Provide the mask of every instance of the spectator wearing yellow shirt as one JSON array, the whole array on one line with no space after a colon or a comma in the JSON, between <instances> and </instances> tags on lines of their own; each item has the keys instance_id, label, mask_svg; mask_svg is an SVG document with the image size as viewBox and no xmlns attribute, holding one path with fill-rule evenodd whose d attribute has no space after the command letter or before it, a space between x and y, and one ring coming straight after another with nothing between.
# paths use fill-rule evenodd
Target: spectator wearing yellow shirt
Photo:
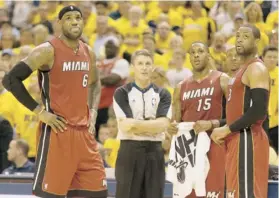
<instances>
[{"instance_id":1,"label":"spectator wearing yellow shirt","mask_svg":"<svg viewBox=\"0 0 279 198\"><path fill-rule=\"evenodd\" d=\"M158 6L154 9L149 10L146 16L146 21L149 23L153 23L153 25L157 22L158 18L161 13L164 13L168 15L169 19L170 26L174 27L177 26L182 27L183 23L183 19L181 14L174 8L172 6L173 2L171 1L159 1L158 4Z\"/></svg>"},{"instance_id":2,"label":"spectator wearing yellow shirt","mask_svg":"<svg viewBox=\"0 0 279 198\"><path fill-rule=\"evenodd\" d=\"M175 35L170 41L169 49L163 54L163 58L166 63L164 64L167 66L163 68L166 70L168 70L170 65L171 60L173 59L174 51L178 49L183 49L183 38L181 36L177 35ZM189 54L187 52L184 64L184 67L189 68L187 69L192 70L192 66L189 58Z\"/></svg>"},{"instance_id":3,"label":"spectator wearing yellow shirt","mask_svg":"<svg viewBox=\"0 0 279 198\"><path fill-rule=\"evenodd\" d=\"M28 154L28 158L33 160L34 161L36 154L36 133L38 129L39 125L39 120L37 115L22 105L20 104L17 109L16 118L16 132L18 136L19 137L25 140L29 145L30 149ZM37 76L31 76L29 83L26 87L29 92L33 98L37 101L41 101L40 98L40 92L38 84Z\"/></svg>"},{"instance_id":4,"label":"spectator wearing yellow shirt","mask_svg":"<svg viewBox=\"0 0 279 198\"><path fill-rule=\"evenodd\" d=\"M35 46L37 46L49 40L49 32L47 27L41 24L39 24L35 26L32 30L34 36L34 40Z\"/></svg>"},{"instance_id":5,"label":"spectator wearing yellow shirt","mask_svg":"<svg viewBox=\"0 0 279 198\"><path fill-rule=\"evenodd\" d=\"M29 46L32 48L34 48L35 47L34 42L34 36L32 30L32 28L28 28L30 27L21 29L20 34L21 35L20 38L20 46L28 45ZM15 49L14 47L13 52L18 55L20 51L20 47L16 48Z\"/></svg>"},{"instance_id":6,"label":"spectator wearing yellow shirt","mask_svg":"<svg viewBox=\"0 0 279 198\"><path fill-rule=\"evenodd\" d=\"M118 10L114 12L113 12L109 15L111 19L117 20L123 17L124 18L128 19L129 11L129 10L132 5L130 1L121 1L117 2L118 6Z\"/></svg>"},{"instance_id":7,"label":"spectator wearing yellow shirt","mask_svg":"<svg viewBox=\"0 0 279 198\"><path fill-rule=\"evenodd\" d=\"M217 70L221 71L225 62L226 58L226 39L224 34L220 32L218 32L214 34L212 44L209 48L209 52L214 61L215 66L217 69Z\"/></svg>"},{"instance_id":8,"label":"spectator wearing yellow shirt","mask_svg":"<svg viewBox=\"0 0 279 198\"><path fill-rule=\"evenodd\" d=\"M171 31L171 29L170 25L166 22L161 22L157 27L157 31L155 35L156 47L156 48L164 53L168 50L170 43L171 39L176 35L175 33Z\"/></svg>"},{"instance_id":9,"label":"spectator wearing yellow shirt","mask_svg":"<svg viewBox=\"0 0 279 198\"><path fill-rule=\"evenodd\" d=\"M47 20L48 21L52 21L56 19L58 15L58 14L63 7L64 6L60 5L58 1L50 1L46 2L42 2L39 7L40 8L34 8L32 12L30 12L30 14L28 18L28 22L33 24L37 24Z\"/></svg>"},{"instance_id":10,"label":"spectator wearing yellow shirt","mask_svg":"<svg viewBox=\"0 0 279 198\"><path fill-rule=\"evenodd\" d=\"M104 147L106 150L106 156L105 158L106 162L110 167L115 168L115 165L119 148L120 146L120 140L117 140L116 138L118 130L117 123L116 119L114 118L109 118L107 124L108 128L110 132L109 138L104 142Z\"/></svg>"},{"instance_id":11,"label":"spectator wearing yellow shirt","mask_svg":"<svg viewBox=\"0 0 279 198\"><path fill-rule=\"evenodd\" d=\"M271 45L277 47L279 46L278 37L278 30L273 30L269 35L269 42L270 40L269 45Z\"/></svg>"},{"instance_id":12,"label":"spectator wearing yellow shirt","mask_svg":"<svg viewBox=\"0 0 279 198\"><path fill-rule=\"evenodd\" d=\"M5 90L2 84L2 80L5 74L5 71L0 67L0 104L0 115L9 121L12 127L14 127L16 123L16 117L17 107L19 103L17 103L13 95Z\"/></svg>"},{"instance_id":13,"label":"spectator wearing yellow shirt","mask_svg":"<svg viewBox=\"0 0 279 198\"><path fill-rule=\"evenodd\" d=\"M278 29L278 19L279 11L277 10L275 11L274 11L268 14L266 21L266 24L274 30L274 29Z\"/></svg>"},{"instance_id":14,"label":"spectator wearing yellow shirt","mask_svg":"<svg viewBox=\"0 0 279 198\"><path fill-rule=\"evenodd\" d=\"M83 15L84 24L83 35L87 37L89 39L92 35L94 32L96 28L96 14L92 12L93 7L92 2L88 1L80 1L82 2L78 2L78 6L81 10Z\"/></svg>"},{"instance_id":15,"label":"spectator wearing yellow shirt","mask_svg":"<svg viewBox=\"0 0 279 198\"><path fill-rule=\"evenodd\" d=\"M102 52L103 50L104 52L104 46L108 39L108 17L106 16L97 16L96 21L96 32L93 34L91 36L89 40L89 44L93 49L96 55L97 59L99 59L104 58Z\"/></svg>"},{"instance_id":16,"label":"spectator wearing yellow shirt","mask_svg":"<svg viewBox=\"0 0 279 198\"><path fill-rule=\"evenodd\" d=\"M148 35L143 36L143 48L148 50L153 56L154 65L157 66L164 68L168 67L167 66L167 64L163 57L163 56L156 52L155 43L156 42L153 35L152 34L148 34Z\"/></svg>"},{"instance_id":17,"label":"spectator wearing yellow shirt","mask_svg":"<svg viewBox=\"0 0 279 198\"><path fill-rule=\"evenodd\" d=\"M198 41L208 44L211 38L211 35L215 33L216 31L216 25L214 21L211 18L202 16L201 6L201 2L196 1L192 1L191 4L191 8L193 12L193 14L191 18L186 18L184 21L183 33L184 41L184 45L183 45L186 51L188 51L192 43Z\"/></svg>"},{"instance_id":18,"label":"spectator wearing yellow shirt","mask_svg":"<svg viewBox=\"0 0 279 198\"><path fill-rule=\"evenodd\" d=\"M271 143L271 144L278 154L278 48L270 46L269 46L264 49L263 55L263 59L264 63L268 70L270 75L271 82L269 102L269 108L268 110L269 114L269 132Z\"/></svg>"},{"instance_id":19,"label":"spectator wearing yellow shirt","mask_svg":"<svg viewBox=\"0 0 279 198\"><path fill-rule=\"evenodd\" d=\"M139 6L132 6L129 10L129 15L128 19L122 18L118 19L116 23L117 30L124 36L124 39L122 47L120 50L121 55L123 51L129 54L135 53L134 52L139 49L142 48L142 36L144 32L148 27L144 20L142 18L143 11L142 10Z\"/></svg>"},{"instance_id":20,"label":"spectator wearing yellow shirt","mask_svg":"<svg viewBox=\"0 0 279 198\"><path fill-rule=\"evenodd\" d=\"M153 71L152 72L151 78L152 84L153 82L156 86L160 87L165 88L169 91L171 95L173 95L174 89L175 88L171 87L169 82L166 76L166 72L160 67L154 67Z\"/></svg>"},{"instance_id":21,"label":"spectator wearing yellow shirt","mask_svg":"<svg viewBox=\"0 0 279 198\"><path fill-rule=\"evenodd\" d=\"M271 30L272 32L272 27L265 23L264 24L263 18L263 14L261 6L258 3L254 2L250 2L245 9L245 15L248 23L249 23L256 26L257 28L266 34L268 34Z\"/></svg>"}]
</instances>

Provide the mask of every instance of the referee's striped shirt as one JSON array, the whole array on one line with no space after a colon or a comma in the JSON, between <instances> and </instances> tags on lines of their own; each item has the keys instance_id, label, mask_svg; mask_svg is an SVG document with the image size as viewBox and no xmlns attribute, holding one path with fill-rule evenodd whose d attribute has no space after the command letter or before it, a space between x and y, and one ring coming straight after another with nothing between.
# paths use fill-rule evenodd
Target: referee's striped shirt
<instances>
[{"instance_id":1,"label":"referee's striped shirt","mask_svg":"<svg viewBox=\"0 0 279 198\"><path fill-rule=\"evenodd\" d=\"M160 88L153 84L144 89L139 88L135 83L129 83L122 86L117 89L114 94L113 106L117 119L122 118L131 118L139 120L146 120L155 119L161 117L166 117L171 119L171 96L169 92L164 88ZM121 140L139 140L160 141L164 140L165 136L164 131L161 133L154 137L150 137L140 136L128 134L124 132L119 129L118 132L117 138Z\"/></svg>"}]
</instances>

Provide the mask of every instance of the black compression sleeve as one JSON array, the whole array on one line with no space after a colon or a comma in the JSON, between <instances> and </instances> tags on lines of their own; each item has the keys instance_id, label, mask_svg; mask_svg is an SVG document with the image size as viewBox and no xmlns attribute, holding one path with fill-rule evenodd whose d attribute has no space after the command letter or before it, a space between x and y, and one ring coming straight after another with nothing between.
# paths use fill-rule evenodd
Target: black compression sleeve
<instances>
[{"instance_id":1,"label":"black compression sleeve","mask_svg":"<svg viewBox=\"0 0 279 198\"><path fill-rule=\"evenodd\" d=\"M220 127L221 127L225 125L226 125L226 119L221 119L220 121L219 119Z\"/></svg>"},{"instance_id":2,"label":"black compression sleeve","mask_svg":"<svg viewBox=\"0 0 279 198\"><path fill-rule=\"evenodd\" d=\"M256 89L251 89L252 106L248 109L248 111L244 113L241 117L229 126L229 127L232 132L237 132L251 126L251 125L256 123L257 121L265 118L267 114L268 102L269 98L269 94L268 90L260 88L254 88Z\"/></svg>"},{"instance_id":3,"label":"black compression sleeve","mask_svg":"<svg viewBox=\"0 0 279 198\"><path fill-rule=\"evenodd\" d=\"M5 75L2 82L4 87L14 95L17 100L30 110L33 111L38 105L38 104L31 96L26 89L22 82L24 80L29 76L31 75L32 71L30 67L25 63L21 61L13 67L13 68L9 73Z\"/></svg>"}]
</instances>

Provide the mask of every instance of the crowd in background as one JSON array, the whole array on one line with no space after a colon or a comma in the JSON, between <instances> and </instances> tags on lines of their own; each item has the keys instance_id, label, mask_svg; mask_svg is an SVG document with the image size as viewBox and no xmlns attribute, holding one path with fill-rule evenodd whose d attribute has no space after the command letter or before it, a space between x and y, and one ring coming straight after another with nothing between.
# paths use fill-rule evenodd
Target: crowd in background
<instances>
[{"instance_id":1,"label":"crowd in background","mask_svg":"<svg viewBox=\"0 0 279 198\"><path fill-rule=\"evenodd\" d=\"M104 160L106 167L114 167L120 142L116 138L118 129L114 113L112 108L113 94L116 88L125 83L133 80L133 70L130 66L130 57L136 50L144 48L150 51L153 55L155 68L152 77L153 83L166 88L172 93L175 86L181 81L192 74L192 68L189 58L188 49L193 41L202 41L208 45L211 57L208 65L213 69L220 70L232 76L234 67L231 63L232 51L235 41L235 33L242 24L249 23L259 28L261 32L261 38L258 44L258 52L268 67L272 81L269 112L270 129L277 129L277 134L272 134L271 143L276 149L271 149L270 164L277 164L278 142L278 44L278 5L277 1L186 1L88 1L2 1L0 3L0 46L1 50L0 71L0 81L6 72L10 70L13 65L28 55L34 47L49 40L53 37L59 36L61 31L57 17L60 10L66 5L76 5L82 10L84 21L84 31L81 39L90 46L96 54L97 64L99 68L102 87L101 97L96 125L96 137L99 143L99 148ZM39 125L37 116L28 110L16 101L11 94L6 91L0 83L0 164L0 172L9 165L7 158L19 166L28 158L31 162L35 160L36 150L36 135ZM40 93L37 80L36 71L24 82L27 89L36 100L40 102ZM170 137L167 136L163 144L167 161L170 144ZM25 170L34 170L29 167ZM11 141L13 139L21 141ZM29 146L28 150L25 143Z\"/></svg>"}]
</instances>

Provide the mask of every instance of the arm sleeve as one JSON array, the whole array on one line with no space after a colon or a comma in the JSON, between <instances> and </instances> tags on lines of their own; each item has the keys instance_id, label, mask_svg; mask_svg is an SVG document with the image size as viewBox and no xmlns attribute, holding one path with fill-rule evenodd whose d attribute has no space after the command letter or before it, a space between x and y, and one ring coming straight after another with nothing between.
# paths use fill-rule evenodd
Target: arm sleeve
<instances>
[{"instance_id":1,"label":"arm sleeve","mask_svg":"<svg viewBox=\"0 0 279 198\"><path fill-rule=\"evenodd\" d=\"M171 106L171 97L170 93L166 89L162 89L162 91L160 93L160 101L158 105L156 116L156 118L162 117L166 117L170 119L171 119L172 115Z\"/></svg>"},{"instance_id":2,"label":"arm sleeve","mask_svg":"<svg viewBox=\"0 0 279 198\"><path fill-rule=\"evenodd\" d=\"M31 96L28 92L24 85L22 81L24 80L31 75L32 71L30 67L25 63L21 61L13 67L13 68L9 73L5 75L2 82L4 87L14 95L17 100L30 110L33 111L38 105L38 104Z\"/></svg>"},{"instance_id":3,"label":"arm sleeve","mask_svg":"<svg viewBox=\"0 0 279 198\"><path fill-rule=\"evenodd\" d=\"M268 90L260 88L251 89L252 106L248 109L248 111L244 113L241 117L229 126L231 132L237 132L249 127L253 124L255 124L258 120L262 120L266 118L267 113L269 94Z\"/></svg>"},{"instance_id":4,"label":"arm sleeve","mask_svg":"<svg viewBox=\"0 0 279 198\"><path fill-rule=\"evenodd\" d=\"M116 118L133 118L133 116L131 108L129 104L128 96L128 92L126 91L124 87L120 87L115 91L113 99L113 108L115 112Z\"/></svg>"},{"instance_id":5,"label":"arm sleeve","mask_svg":"<svg viewBox=\"0 0 279 198\"><path fill-rule=\"evenodd\" d=\"M114 66L111 71L111 73L113 73L118 75L122 78L120 79L124 79L127 78L129 75L129 64L127 60L123 59L116 61L115 65Z\"/></svg>"}]
</instances>

